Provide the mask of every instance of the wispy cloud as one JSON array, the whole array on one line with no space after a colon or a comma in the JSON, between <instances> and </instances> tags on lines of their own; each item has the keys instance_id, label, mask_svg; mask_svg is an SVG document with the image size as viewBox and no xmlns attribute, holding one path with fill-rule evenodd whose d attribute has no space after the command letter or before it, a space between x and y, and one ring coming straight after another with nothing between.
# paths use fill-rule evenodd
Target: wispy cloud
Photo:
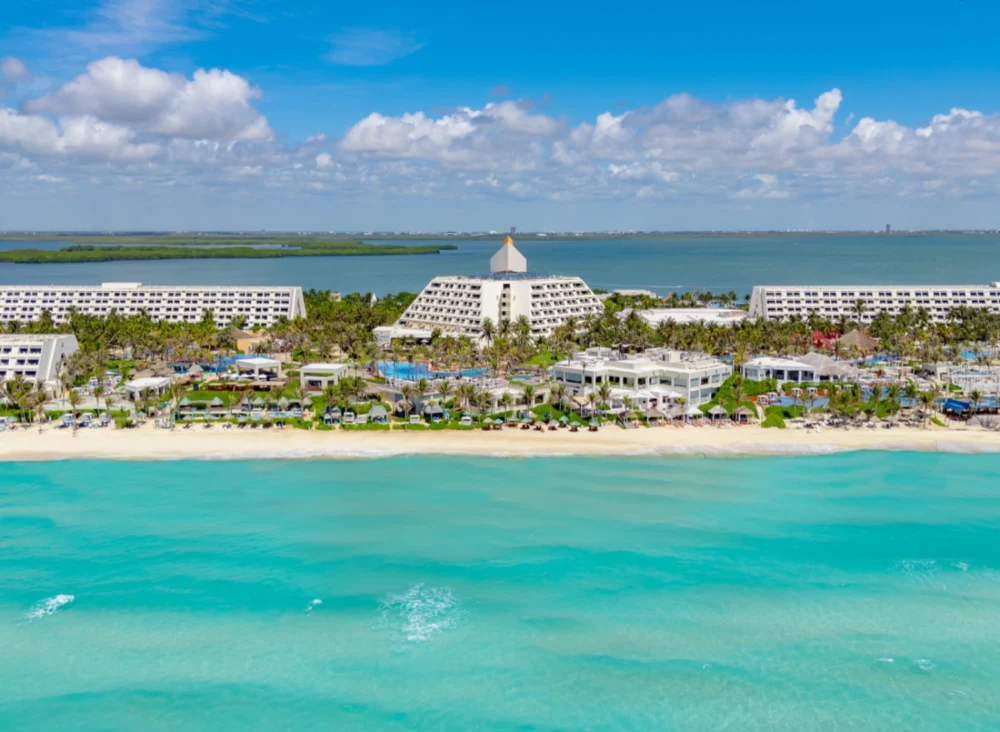
<instances>
[{"instance_id":1,"label":"wispy cloud","mask_svg":"<svg viewBox=\"0 0 1000 732\"><path fill-rule=\"evenodd\" d=\"M17 35L30 41L33 46L46 48L50 57L61 57L76 60L90 60L96 55L110 52L124 56L136 56L172 44L199 40L210 36L212 28L217 27L221 16L239 13L227 0L102 0L82 25L75 26L28 28L17 29Z\"/></svg>"},{"instance_id":2,"label":"wispy cloud","mask_svg":"<svg viewBox=\"0 0 1000 732\"><path fill-rule=\"evenodd\" d=\"M422 49L426 44L417 40L414 33L391 29L387 30L370 28L346 28L328 36L331 48L324 58L331 63L350 66L383 66Z\"/></svg>"}]
</instances>

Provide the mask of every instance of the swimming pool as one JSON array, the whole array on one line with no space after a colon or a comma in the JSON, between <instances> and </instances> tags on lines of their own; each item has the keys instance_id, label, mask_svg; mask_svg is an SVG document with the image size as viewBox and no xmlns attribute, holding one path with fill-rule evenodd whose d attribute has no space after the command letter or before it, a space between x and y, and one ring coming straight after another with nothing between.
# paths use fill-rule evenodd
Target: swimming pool
<instances>
[{"instance_id":1,"label":"swimming pool","mask_svg":"<svg viewBox=\"0 0 1000 732\"><path fill-rule=\"evenodd\" d=\"M412 364L408 362L378 362L378 367L385 378L415 381L421 379L435 379L459 376L470 377L481 376L487 373L487 368L460 370L462 371L432 371L424 364Z\"/></svg>"}]
</instances>

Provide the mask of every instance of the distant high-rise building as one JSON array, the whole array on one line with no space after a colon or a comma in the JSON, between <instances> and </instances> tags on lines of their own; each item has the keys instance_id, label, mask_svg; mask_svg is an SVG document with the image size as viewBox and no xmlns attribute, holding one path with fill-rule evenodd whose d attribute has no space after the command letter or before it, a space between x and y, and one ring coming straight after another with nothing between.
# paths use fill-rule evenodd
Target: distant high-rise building
<instances>
[{"instance_id":1,"label":"distant high-rise building","mask_svg":"<svg viewBox=\"0 0 1000 732\"><path fill-rule=\"evenodd\" d=\"M885 234L887 235L891 235L892 231L891 226L890 224L886 224L885 229Z\"/></svg>"},{"instance_id":2,"label":"distant high-rise building","mask_svg":"<svg viewBox=\"0 0 1000 732\"><path fill-rule=\"evenodd\" d=\"M516 231L516 226L512 226L510 230L510 235L511 237L516 236L517 230Z\"/></svg>"}]
</instances>

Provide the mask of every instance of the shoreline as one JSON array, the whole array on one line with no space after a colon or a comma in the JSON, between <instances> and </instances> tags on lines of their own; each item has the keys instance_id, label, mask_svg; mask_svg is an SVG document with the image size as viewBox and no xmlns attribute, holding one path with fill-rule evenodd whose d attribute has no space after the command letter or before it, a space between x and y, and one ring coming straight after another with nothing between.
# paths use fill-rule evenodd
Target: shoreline
<instances>
[{"instance_id":1,"label":"shoreline","mask_svg":"<svg viewBox=\"0 0 1000 732\"><path fill-rule=\"evenodd\" d=\"M190 430L162 431L149 425L133 430L80 429L75 436L69 430L21 430L0 434L0 462L88 459L113 460L215 460L372 458L405 455L440 455L500 457L544 457L648 455L722 457L800 455L870 450L969 453L1000 453L1000 433L958 429L910 429L876 430L862 429L810 431L796 429L783 431L753 427L718 428L714 427L662 428L628 430L606 427L596 433L542 432L508 429L502 431L378 432L244 431L194 428Z\"/></svg>"}]
</instances>

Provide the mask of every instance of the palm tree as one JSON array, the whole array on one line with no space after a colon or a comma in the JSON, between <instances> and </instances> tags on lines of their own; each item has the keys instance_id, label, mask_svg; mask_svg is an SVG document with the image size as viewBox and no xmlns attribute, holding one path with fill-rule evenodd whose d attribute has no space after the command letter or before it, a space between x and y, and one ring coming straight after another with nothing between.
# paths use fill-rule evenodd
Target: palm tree
<instances>
[{"instance_id":1,"label":"palm tree","mask_svg":"<svg viewBox=\"0 0 1000 732\"><path fill-rule=\"evenodd\" d=\"M41 394L35 404L35 419L38 420L38 434L42 434L42 427L45 423L45 395Z\"/></svg>"},{"instance_id":2,"label":"palm tree","mask_svg":"<svg viewBox=\"0 0 1000 732\"><path fill-rule=\"evenodd\" d=\"M973 389L970 393L971 406L971 410L972 414L977 414L977 409L979 404L983 398L983 393L978 389Z\"/></svg>"},{"instance_id":3,"label":"palm tree","mask_svg":"<svg viewBox=\"0 0 1000 732\"><path fill-rule=\"evenodd\" d=\"M81 401L81 397L77 391L71 389L68 395L68 400L71 410L73 421L73 426L72 430L75 437L77 427L77 422L78 408Z\"/></svg>"},{"instance_id":4,"label":"palm tree","mask_svg":"<svg viewBox=\"0 0 1000 732\"><path fill-rule=\"evenodd\" d=\"M930 407L935 401L935 397L931 391L924 391L919 393L919 401L924 410L924 422L926 427L927 413Z\"/></svg>"},{"instance_id":5,"label":"palm tree","mask_svg":"<svg viewBox=\"0 0 1000 732\"><path fill-rule=\"evenodd\" d=\"M440 394L442 403L447 402L452 390L452 385L445 378L437 382L437 390Z\"/></svg>"},{"instance_id":6,"label":"palm tree","mask_svg":"<svg viewBox=\"0 0 1000 732\"><path fill-rule=\"evenodd\" d=\"M104 395L104 387L99 384L94 387L94 403L97 404L97 410L100 411L101 407L101 399ZM110 417L111 415L107 415Z\"/></svg>"},{"instance_id":7,"label":"palm tree","mask_svg":"<svg viewBox=\"0 0 1000 732\"><path fill-rule=\"evenodd\" d=\"M408 418L410 410L414 407L414 399L416 392L416 388L410 384L406 384L402 388L404 418Z\"/></svg>"},{"instance_id":8,"label":"palm tree","mask_svg":"<svg viewBox=\"0 0 1000 732\"><path fill-rule=\"evenodd\" d=\"M886 396L887 400L887 405L890 412L895 413L900 409L900 386L896 383L892 383L887 388Z\"/></svg>"},{"instance_id":9,"label":"palm tree","mask_svg":"<svg viewBox=\"0 0 1000 732\"><path fill-rule=\"evenodd\" d=\"M530 408L534 405L534 399L535 387L529 383L524 386L524 395L527 406Z\"/></svg>"},{"instance_id":10,"label":"palm tree","mask_svg":"<svg viewBox=\"0 0 1000 732\"><path fill-rule=\"evenodd\" d=\"M149 388L145 388L140 391L139 397L143 412L148 416L149 414L149 406L152 396L152 390Z\"/></svg>"},{"instance_id":11,"label":"palm tree","mask_svg":"<svg viewBox=\"0 0 1000 732\"><path fill-rule=\"evenodd\" d=\"M611 408L611 403L612 389L609 383L603 382L598 387L596 393L600 400L602 409L606 412Z\"/></svg>"},{"instance_id":12,"label":"palm tree","mask_svg":"<svg viewBox=\"0 0 1000 732\"><path fill-rule=\"evenodd\" d=\"M595 408L599 398L599 395L594 391L592 390L588 392L586 397L590 408L590 414L593 415L595 414Z\"/></svg>"},{"instance_id":13,"label":"palm tree","mask_svg":"<svg viewBox=\"0 0 1000 732\"><path fill-rule=\"evenodd\" d=\"M566 394L566 388L564 384L557 382L552 387L549 394L550 402L559 409L562 410L563 404L563 400Z\"/></svg>"},{"instance_id":14,"label":"palm tree","mask_svg":"<svg viewBox=\"0 0 1000 732\"><path fill-rule=\"evenodd\" d=\"M504 408L504 412L506 413L510 411L510 408L513 403L513 397L511 393L506 390L502 395L500 401Z\"/></svg>"},{"instance_id":15,"label":"palm tree","mask_svg":"<svg viewBox=\"0 0 1000 732\"><path fill-rule=\"evenodd\" d=\"M485 420L488 416L488 409L492 402L492 396L489 392L484 390L485 391L474 392L471 401L476 407L478 411L480 420L481 421Z\"/></svg>"},{"instance_id":16,"label":"palm tree","mask_svg":"<svg viewBox=\"0 0 1000 732\"><path fill-rule=\"evenodd\" d=\"M913 381L908 381L902 389L902 393L908 400L911 410L913 409L917 401L919 394L919 389Z\"/></svg>"},{"instance_id":17,"label":"palm tree","mask_svg":"<svg viewBox=\"0 0 1000 732\"><path fill-rule=\"evenodd\" d=\"M486 342L488 345L492 344L496 335L496 328L493 321L489 316L483 319L480 333L482 340Z\"/></svg>"},{"instance_id":18,"label":"palm tree","mask_svg":"<svg viewBox=\"0 0 1000 732\"><path fill-rule=\"evenodd\" d=\"M851 309L856 318L858 328L863 330L863 317L867 310L864 300L858 298L854 303Z\"/></svg>"}]
</instances>

